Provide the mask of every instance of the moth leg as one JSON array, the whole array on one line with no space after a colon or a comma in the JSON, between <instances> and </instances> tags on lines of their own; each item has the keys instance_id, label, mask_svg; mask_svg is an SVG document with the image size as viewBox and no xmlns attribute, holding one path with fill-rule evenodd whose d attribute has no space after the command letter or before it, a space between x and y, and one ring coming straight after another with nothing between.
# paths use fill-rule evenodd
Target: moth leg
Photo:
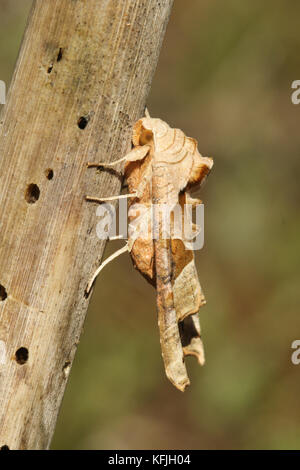
<instances>
[{"instance_id":1,"label":"moth leg","mask_svg":"<svg viewBox=\"0 0 300 470\"><path fill-rule=\"evenodd\" d=\"M109 168L123 162L132 162L144 159L148 153L150 149L150 145L146 145L142 146L139 146L132 149L127 155L120 159L110 163L104 163L106 162L100 163L92 163L90 162L87 164L88 168L93 167L98 167Z\"/></svg>"},{"instance_id":2,"label":"moth leg","mask_svg":"<svg viewBox=\"0 0 300 470\"><path fill-rule=\"evenodd\" d=\"M105 260L99 267L95 272L89 282L85 290L85 294L86 298L88 296L95 281L97 277L104 267L117 257L126 252L128 252L128 245L126 244L125 246L118 250Z\"/></svg>"},{"instance_id":3,"label":"moth leg","mask_svg":"<svg viewBox=\"0 0 300 470\"><path fill-rule=\"evenodd\" d=\"M99 198L95 197L86 196L86 200L100 203L107 201L111 201L123 199L128 198L133 198L137 197L137 192L133 193L122 195L115 196L103 198Z\"/></svg>"}]
</instances>

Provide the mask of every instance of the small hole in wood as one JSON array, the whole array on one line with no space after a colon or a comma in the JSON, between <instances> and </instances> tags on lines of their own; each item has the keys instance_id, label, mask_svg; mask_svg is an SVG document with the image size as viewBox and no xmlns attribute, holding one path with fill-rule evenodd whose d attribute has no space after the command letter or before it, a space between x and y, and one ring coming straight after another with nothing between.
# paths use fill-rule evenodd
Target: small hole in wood
<instances>
[{"instance_id":1,"label":"small hole in wood","mask_svg":"<svg viewBox=\"0 0 300 470\"><path fill-rule=\"evenodd\" d=\"M25 197L26 201L30 204L32 204L34 203L39 199L40 193L39 187L35 184L31 183L33 184L29 184L26 190Z\"/></svg>"},{"instance_id":2,"label":"small hole in wood","mask_svg":"<svg viewBox=\"0 0 300 470\"><path fill-rule=\"evenodd\" d=\"M63 52L62 48L60 48L58 54L57 58L57 62L60 62L61 61L63 56Z\"/></svg>"},{"instance_id":3,"label":"small hole in wood","mask_svg":"<svg viewBox=\"0 0 300 470\"><path fill-rule=\"evenodd\" d=\"M84 129L85 129L88 123L88 118L83 116L79 118L78 123L78 127L83 130Z\"/></svg>"},{"instance_id":4,"label":"small hole in wood","mask_svg":"<svg viewBox=\"0 0 300 470\"><path fill-rule=\"evenodd\" d=\"M0 447L0 450L5 450L3 451L7 450L10 450L9 447L10 446L4 445Z\"/></svg>"},{"instance_id":5,"label":"small hole in wood","mask_svg":"<svg viewBox=\"0 0 300 470\"><path fill-rule=\"evenodd\" d=\"M53 69L53 65L49 66L49 67L47 71L48 75L49 74L51 73Z\"/></svg>"},{"instance_id":6,"label":"small hole in wood","mask_svg":"<svg viewBox=\"0 0 300 470\"><path fill-rule=\"evenodd\" d=\"M7 293L5 288L0 283L0 301L4 301L7 297Z\"/></svg>"},{"instance_id":7,"label":"small hole in wood","mask_svg":"<svg viewBox=\"0 0 300 470\"><path fill-rule=\"evenodd\" d=\"M66 361L63 367L63 373L65 378L68 378L70 371L71 367L71 363L70 361Z\"/></svg>"},{"instance_id":8,"label":"small hole in wood","mask_svg":"<svg viewBox=\"0 0 300 470\"><path fill-rule=\"evenodd\" d=\"M28 360L29 354L28 349L24 347L20 347L16 352L15 355L16 362L21 365L25 364Z\"/></svg>"},{"instance_id":9,"label":"small hole in wood","mask_svg":"<svg viewBox=\"0 0 300 470\"><path fill-rule=\"evenodd\" d=\"M52 169L50 168L48 168L45 172L46 176L48 180L52 180L54 175L54 173Z\"/></svg>"}]
</instances>

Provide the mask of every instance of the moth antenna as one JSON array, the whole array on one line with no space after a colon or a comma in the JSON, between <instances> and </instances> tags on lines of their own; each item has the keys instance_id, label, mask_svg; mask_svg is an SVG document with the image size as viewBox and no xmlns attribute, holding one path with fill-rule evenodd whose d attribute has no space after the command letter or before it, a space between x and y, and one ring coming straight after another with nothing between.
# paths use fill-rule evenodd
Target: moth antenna
<instances>
[{"instance_id":1,"label":"moth antenna","mask_svg":"<svg viewBox=\"0 0 300 470\"><path fill-rule=\"evenodd\" d=\"M93 162L88 162L87 165L88 168L95 167L100 168L98 167L106 168L110 168L114 166L127 160L127 156L126 156L122 158L110 163L102 162L97 163Z\"/></svg>"},{"instance_id":2,"label":"moth antenna","mask_svg":"<svg viewBox=\"0 0 300 470\"><path fill-rule=\"evenodd\" d=\"M103 262L95 272L88 284L85 290L85 294L86 298L88 296L95 281L97 277L104 267L117 257L126 252L128 252L128 245L126 242L126 245L114 253Z\"/></svg>"},{"instance_id":3,"label":"moth antenna","mask_svg":"<svg viewBox=\"0 0 300 470\"><path fill-rule=\"evenodd\" d=\"M145 111L145 117L147 118L151 118L148 108L146 106Z\"/></svg>"},{"instance_id":4,"label":"moth antenna","mask_svg":"<svg viewBox=\"0 0 300 470\"><path fill-rule=\"evenodd\" d=\"M137 192L135 192L133 193L109 197L101 198L86 196L86 200L89 201L101 203L107 201L111 201L129 198L133 198L137 197Z\"/></svg>"},{"instance_id":5,"label":"moth antenna","mask_svg":"<svg viewBox=\"0 0 300 470\"><path fill-rule=\"evenodd\" d=\"M142 146L136 147L130 151L127 155L115 161L109 163L103 162L88 162L87 165L88 168L94 167L101 168L110 168L123 162L132 162L144 159L148 153L150 149L150 145L146 145Z\"/></svg>"}]
</instances>

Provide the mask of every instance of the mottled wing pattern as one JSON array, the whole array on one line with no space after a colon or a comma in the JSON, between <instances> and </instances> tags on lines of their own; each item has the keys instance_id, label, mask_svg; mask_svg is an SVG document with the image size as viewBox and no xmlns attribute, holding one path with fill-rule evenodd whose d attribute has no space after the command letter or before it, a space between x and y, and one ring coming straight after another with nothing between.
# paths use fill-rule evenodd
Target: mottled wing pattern
<instances>
[{"instance_id":1,"label":"mottled wing pattern","mask_svg":"<svg viewBox=\"0 0 300 470\"><path fill-rule=\"evenodd\" d=\"M134 237L133 233L129 237L132 259L135 266L157 289L157 301L162 350L167 376L178 389L184 390L189 381L183 361L185 355L195 355L200 364L204 364L204 352L202 344L198 311L205 301L199 282L194 260L194 253L184 245L185 240L179 239L153 241L151 234L151 203L175 205L187 203L185 191L200 185L213 165L213 159L202 157L197 148L197 142L193 139L185 136L181 130L171 128L163 121L146 117L136 123L133 134L133 146L149 145L149 154L144 160L136 162L128 162L126 166L126 175L130 194L136 190L139 196L129 203L129 225L137 224L140 218L150 227L146 237ZM135 208L138 202L150 208L142 214Z\"/></svg>"}]
</instances>

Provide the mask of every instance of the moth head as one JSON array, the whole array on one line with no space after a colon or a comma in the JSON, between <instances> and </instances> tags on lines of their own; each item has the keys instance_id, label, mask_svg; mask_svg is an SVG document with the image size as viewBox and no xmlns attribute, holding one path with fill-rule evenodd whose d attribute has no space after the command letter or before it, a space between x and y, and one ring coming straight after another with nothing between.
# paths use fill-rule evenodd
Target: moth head
<instances>
[{"instance_id":1,"label":"moth head","mask_svg":"<svg viewBox=\"0 0 300 470\"><path fill-rule=\"evenodd\" d=\"M145 117L137 122L134 127L133 136L133 143L135 146L139 145L143 145L147 144L148 145L157 138L163 137L169 130L169 126L162 120L148 117Z\"/></svg>"},{"instance_id":2,"label":"moth head","mask_svg":"<svg viewBox=\"0 0 300 470\"><path fill-rule=\"evenodd\" d=\"M149 126L146 127L144 122L146 119L140 119L135 125L133 131L133 145L136 146L149 145L153 140L153 133L151 127Z\"/></svg>"}]
</instances>

